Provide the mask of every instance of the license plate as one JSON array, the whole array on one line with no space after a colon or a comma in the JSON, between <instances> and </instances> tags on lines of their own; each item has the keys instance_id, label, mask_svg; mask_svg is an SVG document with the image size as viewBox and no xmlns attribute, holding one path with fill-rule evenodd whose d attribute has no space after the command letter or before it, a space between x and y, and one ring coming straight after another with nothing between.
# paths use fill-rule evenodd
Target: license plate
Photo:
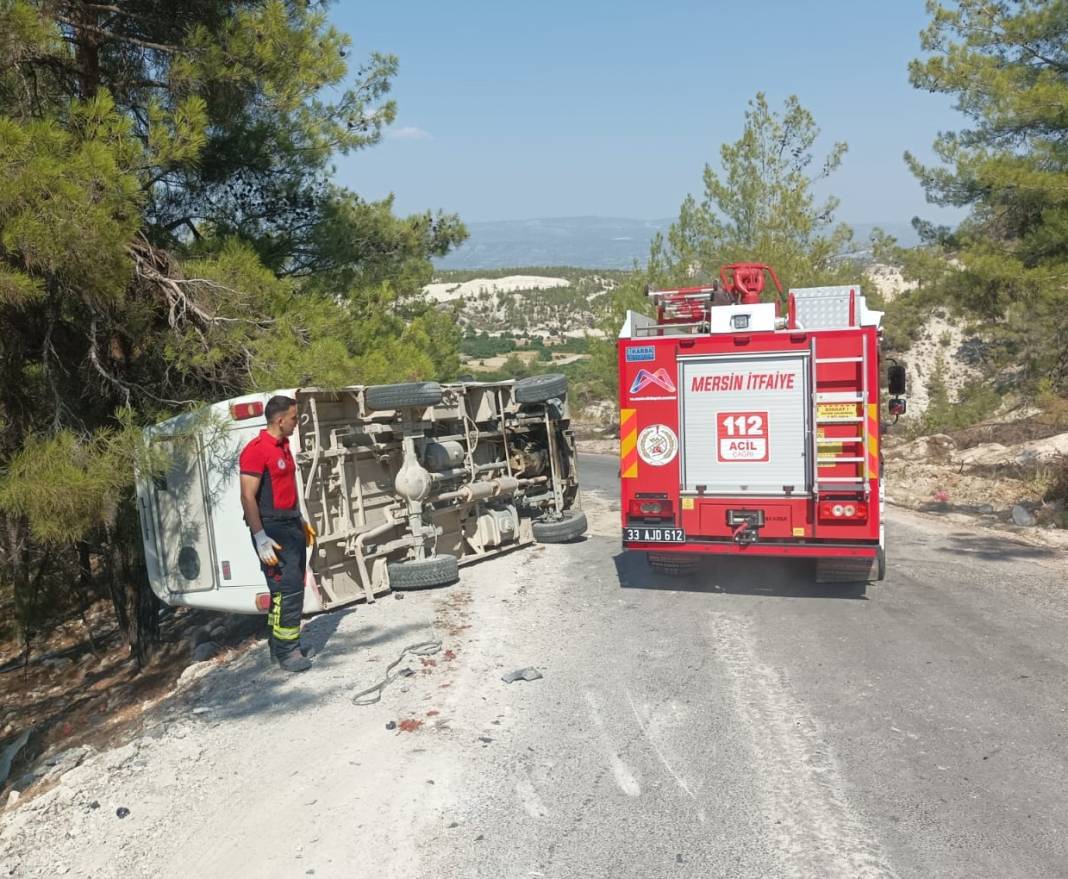
<instances>
[{"instance_id":1,"label":"license plate","mask_svg":"<svg viewBox=\"0 0 1068 879\"><path fill-rule=\"evenodd\" d=\"M623 543L684 543L686 538L684 529L669 527L641 526L632 526L623 529Z\"/></svg>"}]
</instances>

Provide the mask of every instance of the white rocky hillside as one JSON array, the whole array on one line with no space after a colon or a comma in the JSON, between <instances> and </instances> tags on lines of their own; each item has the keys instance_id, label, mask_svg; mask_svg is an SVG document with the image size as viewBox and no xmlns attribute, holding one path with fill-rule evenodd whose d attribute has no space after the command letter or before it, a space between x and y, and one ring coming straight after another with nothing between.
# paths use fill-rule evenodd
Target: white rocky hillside
<instances>
[{"instance_id":1,"label":"white rocky hillside","mask_svg":"<svg viewBox=\"0 0 1068 879\"><path fill-rule=\"evenodd\" d=\"M494 335L517 332L544 337L598 335L594 305L597 298L614 287L616 281L591 271L589 275L579 275L573 280L564 277L516 274L497 278L478 277L460 281L437 281L424 287L425 295L444 306L458 305L458 319L464 331L485 332Z\"/></svg>"},{"instance_id":2,"label":"white rocky hillside","mask_svg":"<svg viewBox=\"0 0 1068 879\"><path fill-rule=\"evenodd\" d=\"M984 377L974 364L973 343L966 335L963 326L944 309L934 309L927 319L920 333L907 352L902 352L901 361L905 364L908 378L908 403L910 416L923 415L929 404L931 381L937 376L941 378L951 399L957 399L960 392L967 384ZM905 280L897 267L877 263L867 270L873 279L877 290L889 305L901 294L914 288L915 284Z\"/></svg>"}]
</instances>

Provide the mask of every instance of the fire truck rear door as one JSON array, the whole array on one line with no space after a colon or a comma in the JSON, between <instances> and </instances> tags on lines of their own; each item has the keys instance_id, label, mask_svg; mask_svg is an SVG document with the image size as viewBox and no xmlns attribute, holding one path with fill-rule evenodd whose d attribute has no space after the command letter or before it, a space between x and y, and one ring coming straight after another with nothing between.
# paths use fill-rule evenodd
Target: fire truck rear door
<instances>
[{"instance_id":1,"label":"fire truck rear door","mask_svg":"<svg viewBox=\"0 0 1068 879\"><path fill-rule=\"evenodd\" d=\"M682 491L724 496L804 496L810 489L811 426L810 421L809 354L792 352L749 355L715 355L680 359L680 423L682 427Z\"/></svg>"}]
</instances>

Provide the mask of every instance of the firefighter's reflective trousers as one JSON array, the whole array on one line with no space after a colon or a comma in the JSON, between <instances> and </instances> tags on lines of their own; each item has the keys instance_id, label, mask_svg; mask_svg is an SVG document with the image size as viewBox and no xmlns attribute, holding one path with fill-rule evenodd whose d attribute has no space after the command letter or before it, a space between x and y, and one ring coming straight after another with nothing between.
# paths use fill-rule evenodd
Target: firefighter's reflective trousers
<instances>
[{"instance_id":1,"label":"firefighter's reflective trousers","mask_svg":"<svg viewBox=\"0 0 1068 879\"><path fill-rule=\"evenodd\" d=\"M272 655L279 659L283 659L300 646L300 627L303 605L306 558L306 539L300 517L280 519L267 519L263 521L264 531L282 548L276 551L278 564L273 566L261 565L271 594L271 606L268 615L268 635Z\"/></svg>"}]
</instances>

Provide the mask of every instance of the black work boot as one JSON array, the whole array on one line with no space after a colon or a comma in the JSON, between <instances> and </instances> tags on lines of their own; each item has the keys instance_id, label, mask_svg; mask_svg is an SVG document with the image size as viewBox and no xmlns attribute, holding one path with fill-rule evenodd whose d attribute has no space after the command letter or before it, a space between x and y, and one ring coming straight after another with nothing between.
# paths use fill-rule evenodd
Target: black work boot
<instances>
[{"instance_id":1,"label":"black work boot","mask_svg":"<svg viewBox=\"0 0 1068 879\"><path fill-rule=\"evenodd\" d=\"M299 648L300 655L305 658L310 659L314 657L318 652L315 647L309 647L301 645ZM270 655L273 663L277 664L281 664L281 657L272 650ZM298 651L294 649L293 653L294 655Z\"/></svg>"},{"instance_id":2,"label":"black work boot","mask_svg":"<svg viewBox=\"0 0 1068 879\"><path fill-rule=\"evenodd\" d=\"M283 671L290 672L301 672L309 670L312 665L311 661L296 650L289 654L278 659L279 666Z\"/></svg>"}]
</instances>

